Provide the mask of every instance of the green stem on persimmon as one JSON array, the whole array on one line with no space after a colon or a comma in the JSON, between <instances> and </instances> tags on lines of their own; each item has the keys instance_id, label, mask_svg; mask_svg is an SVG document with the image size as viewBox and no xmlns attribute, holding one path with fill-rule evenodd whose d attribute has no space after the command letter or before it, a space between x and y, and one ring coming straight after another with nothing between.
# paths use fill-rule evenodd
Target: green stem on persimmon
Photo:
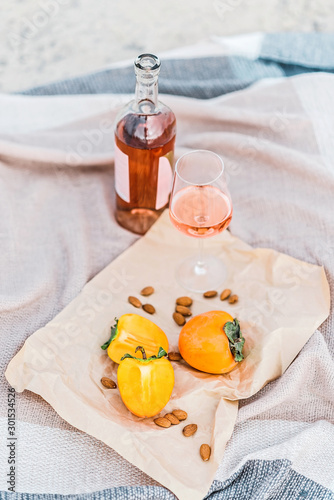
<instances>
[{"instance_id":1,"label":"green stem on persimmon","mask_svg":"<svg viewBox=\"0 0 334 500\"><path fill-rule=\"evenodd\" d=\"M148 358L147 358L145 350L143 346L138 346L135 351L136 352L140 350L142 353L142 358L138 358L128 353L122 356L121 361L127 358L131 358L142 362L148 362L152 361L156 359L159 359L165 356L167 356L167 352L161 347L159 348L158 355L154 355Z\"/></svg>"},{"instance_id":2,"label":"green stem on persimmon","mask_svg":"<svg viewBox=\"0 0 334 500\"><path fill-rule=\"evenodd\" d=\"M143 346L137 346L136 350L135 348L135 353L137 353L137 351L141 351L142 355L142 359L145 360L147 360L147 358L145 350Z\"/></svg>"}]
</instances>

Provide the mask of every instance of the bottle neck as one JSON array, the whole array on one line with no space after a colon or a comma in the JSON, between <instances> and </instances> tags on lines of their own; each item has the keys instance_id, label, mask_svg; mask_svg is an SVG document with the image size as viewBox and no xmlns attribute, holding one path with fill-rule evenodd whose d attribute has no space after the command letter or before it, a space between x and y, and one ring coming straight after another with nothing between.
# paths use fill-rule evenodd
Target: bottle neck
<instances>
[{"instance_id":1,"label":"bottle neck","mask_svg":"<svg viewBox=\"0 0 334 500\"><path fill-rule=\"evenodd\" d=\"M138 74L137 78L135 94L136 107L138 107L140 111L143 106L147 108L153 108L148 110L143 109L143 112L147 113L147 111L152 112L154 111L158 104L158 76L141 78Z\"/></svg>"}]
</instances>

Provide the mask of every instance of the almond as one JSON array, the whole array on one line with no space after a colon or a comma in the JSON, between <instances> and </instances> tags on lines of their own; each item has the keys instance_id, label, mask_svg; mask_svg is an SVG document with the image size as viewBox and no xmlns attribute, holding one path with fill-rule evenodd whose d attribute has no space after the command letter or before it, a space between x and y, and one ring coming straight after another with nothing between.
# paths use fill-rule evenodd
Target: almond
<instances>
[{"instance_id":1,"label":"almond","mask_svg":"<svg viewBox=\"0 0 334 500\"><path fill-rule=\"evenodd\" d=\"M184 325L186 321L183 315L177 312L175 312L173 314L173 318L174 320L179 326L183 326Z\"/></svg>"},{"instance_id":2,"label":"almond","mask_svg":"<svg viewBox=\"0 0 334 500\"><path fill-rule=\"evenodd\" d=\"M173 413L169 413L165 415L164 418L168 419L171 423L173 425L177 425L181 422L180 421Z\"/></svg>"},{"instance_id":3,"label":"almond","mask_svg":"<svg viewBox=\"0 0 334 500\"><path fill-rule=\"evenodd\" d=\"M203 293L204 298L212 298L216 297L218 292L213 290L211 291L207 291Z\"/></svg>"},{"instance_id":4,"label":"almond","mask_svg":"<svg viewBox=\"0 0 334 500\"><path fill-rule=\"evenodd\" d=\"M231 295L231 291L230 289L227 289L223 290L223 291L220 296L220 300L222 300L222 301L227 299Z\"/></svg>"},{"instance_id":5,"label":"almond","mask_svg":"<svg viewBox=\"0 0 334 500\"><path fill-rule=\"evenodd\" d=\"M184 427L182 432L185 437L189 437L195 434L197 430L197 425L195 424L188 424L188 425Z\"/></svg>"},{"instance_id":6,"label":"almond","mask_svg":"<svg viewBox=\"0 0 334 500\"><path fill-rule=\"evenodd\" d=\"M210 458L211 453L211 449L209 445L207 444L202 444L200 447L200 455L203 461L208 461Z\"/></svg>"},{"instance_id":7,"label":"almond","mask_svg":"<svg viewBox=\"0 0 334 500\"><path fill-rule=\"evenodd\" d=\"M115 382L109 378L107 377L102 377L101 379L101 383L104 387L109 389L113 389L117 388L117 386Z\"/></svg>"},{"instance_id":8,"label":"almond","mask_svg":"<svg viewBox=\"0 0 334 500\"><path fill-rule=\"evenodd\" d=\"M183 421L187 419L187 412L184 411L180 409L177 409L172 411L172 413L177 417L179 421Z\"/></svg>"},{"instance_id":9,"label":"almond","mask_svg":"<svg viewBox=\"0 0 334 500\"><path fill-rule=\"evenodd\" d=\"M175 312L182 314L184 316L191 316L192 314L192 313L189 308L185 306L177 305L175 309Z\"/></svg>"},{"instance_id":10,"label":"almond","mask_svg":"<svg viewBox=\"0 0 334 500\"><path fill-rule=\"evenodd\" d=\"M193 302L191 298L186 296L184 296L176 299L176 304L182 306L188 307L192 305Z\"/></svg>"},{"instance_id":11,"label":"almond","mask_svg":"<svg viewBox=\"0 0 334 500\"><path fill-rule=\"evenodd\" d=\"M128 298L128 302L132 305L137 308L140 308L142 304L141 305L141 301L137 298L133 296L129 296Z\"/></svg>"},{"instance_id":12,"label":"almond","mask_svg":"<svg viewBox=\"0 0 334 500\"><path fill-rule=\"evenodd\" d=\"M171 361L181 361L182 359L182 355L181 357L180 353L176 352L172 352L168 353L168 359Z\"/></svg>"},{"instance_id":13,"label":"almond","mask_svg":"<svg viewBox=\"0 0 334 500\"><path fill-rule=\"evenodd\" d=\"M230 304L234 304L234 303L238 302L238 295L234 295L236 294L232 295L231 295L228 300L228 301Z\"/></svg>"},{"instance_id":14,"label":"almond","mask_svg":"<svg viewBox=\"0 0 334 500\"><path fill-rule=\"evenodd\" d=\"M155 290L154 289L152 286L148 286L146 287L145 287L141 290L140 294L143 296L149 296L154 293Z\"/></svg>"},{"instance_id":15,"label":"almond","mask_svg":"<svg viewBox=\"0 0 334 500\"><path fill-rule=\"evenodd\" d=\"M168 419L164 417L159 417L155 419L154 418L154 423L159 426L165 428L167 428L171 426L171 421Z\"/></svg>"},{"instance_id":16,"label":"almond","mask_svg":"<svg viewBox=\"0 0 334 500\"><path fill-rule=\"evenodd\" d=\"M142 307L144 311L150 314L154 314L156 311L153 305L149 304L144 304Z\"/></svg>"}]
</instances>

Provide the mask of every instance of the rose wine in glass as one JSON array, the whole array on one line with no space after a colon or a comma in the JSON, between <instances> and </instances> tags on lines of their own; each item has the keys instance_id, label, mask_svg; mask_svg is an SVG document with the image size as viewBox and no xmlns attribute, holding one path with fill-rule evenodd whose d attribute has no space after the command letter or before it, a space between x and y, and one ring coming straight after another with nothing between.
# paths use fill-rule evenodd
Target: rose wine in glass
<instances>
[{"instance_id":1,"label":"rose wine in glass","mask_svg":"<svg viewBox=\"0 0 334 500\"><path fill-rule=\"evenodd\" d=\"M222 261L213 256L203 254L203 239L216 235L227 228L232 218L232 203L224 174L224 167L222 159L213 152L204 150L196 150L181 156L176 165L170 205L170 218L176 228L188 236L198 238L199 242L199 252L198 256L188 258L177 268L177 278L181 285L190 290L201 292L217 287L222 284L226 276L226 271Z\"/></svg>"}]
</instances>

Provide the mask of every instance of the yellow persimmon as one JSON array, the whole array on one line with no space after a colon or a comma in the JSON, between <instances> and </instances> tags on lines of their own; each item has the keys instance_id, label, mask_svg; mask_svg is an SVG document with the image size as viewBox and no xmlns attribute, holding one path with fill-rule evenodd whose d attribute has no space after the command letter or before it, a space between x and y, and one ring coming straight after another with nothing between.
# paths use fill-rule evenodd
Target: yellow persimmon
<instances>
[{"instance_id":1,"label":"yellow persimmon","mask_svg":"<svg viewBox=\"0 0 334 500\"><path fill-rule=\"evenodd\" d=\"M165 357L167 353L164 349L160 347L158 354L147 358L145 350L142 346L138 346L135 351L142 351L142 358L137 357L127 354L123 356L117 371L117 379L119 391L124 404L134 415L141 417L152 417L159 413L167 404L171 396L174 385L174 371L172 365Z\"/></svg>"},{"instance_id":2,"label":"yellow persimmon","mask_svg":"<svg viewBox=\"0 0 334 500\"><path fill-rule=\"evenodd\" d=\"M122 357L127 353L134 356L138 345L143 346L148 357L154 355L158 352L159 346L168 352L168 340L163 330L150 320L137 314L124 314L117 320L115 317L115 324L111 329L111 337L101 348L107 351L108 355L114 362L119 363Z\"/></svg>"},{"instance_id":3,"label":"yellow persimmon","mask_svg":"<svg viewBox=\"0 0 334 500\"><path fill-rule=\"evenodd\" d=\"M179 340L179 349L180 353L186 362L192 367L204 372L215 374L222 374L231 371L243 358L242 351L245 340L240 330L239 322L226 312L222 311L212 311L195 316L187 322L183 327L180 333Z\"/></svg>"}]
</instances>

